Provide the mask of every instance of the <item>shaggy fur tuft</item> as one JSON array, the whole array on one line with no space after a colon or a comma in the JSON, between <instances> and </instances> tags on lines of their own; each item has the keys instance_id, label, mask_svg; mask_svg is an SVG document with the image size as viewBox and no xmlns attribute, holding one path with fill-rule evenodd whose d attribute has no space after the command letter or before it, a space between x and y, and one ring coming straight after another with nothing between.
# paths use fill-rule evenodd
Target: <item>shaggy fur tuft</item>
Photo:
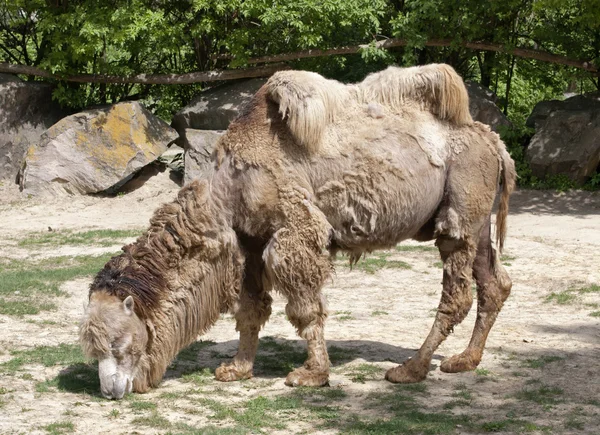
<instances>
[{"instance_id":1,"label":"shaggy fur tuft","mask_svg":"<svg viewBox=\"0 0 600 435\"><path fill-rule=\"evenodd\" d=\"M305 71L285 71L275 73L268 81L266 85L270 98L279 105L279 111L283 119L287 118L287 124L294 138L311 152L317 151L326 126L334 120L336 114L344 105L351 95L348 87L334 80L329 80L316 73Z\"/></svg>"},{"instance_id":2,"label":"shaggy fur tuft","mask_svg":"<svg viewBox=\"0 0 600 435\"><path fill-rule=\"evenodd\" d=\"M168 365L181 349L189 344L216 322L220 314L231 309L237 300L241 286L243 258L236 236L230 225L230 215L215 195L211 195L208 183L194 181L181 190L176 200L157 209L151 219L148 231L133 244L123 248L124 253L110 260L94 280L90 288L90 294L101 293L118 297L120 301L131 295L134 299L134 309L139 318L147 324L150 340L134 383L135 390L141 392L158 385ZM80 335L83 349L89 355L106 353L111 329L120 329L117 325L98 323L98 316L88 314L80 326Z\"/></svg>"},{"instance_id":3,"label":"shaggy fur tuft","mask_svg":"<svg viewBox=\"0 0 600 435\"><path fill-rule=\"evenodd\" d=\"M362 97L365 102L375 101L397 110L410 102L417 104L423 110L429 111L441 119L458 126L471 125L473 121L469 112L469 100L467 91L462 79L451 66L444 64L429 64L431 65L402 68L391 66L382 72L373 73L366 77L364 81L358 85L362 93Z\"/></svg>"},{"instance_id":4,"label":"shaggy fur tuft","mask_svg":"<svg viewBox=\"0 0 600 435\"><path fill-rule=\"evenodd\" d=\"M360 105L367 105L366 110L373 118L383 118L384 110L379 104L393 111L398 111L410 104L414 105L424 111L429 111L441 120L449 122L457 126L470 125L473 121L469 113L468 94L461 78L451 66L443 64L430 65L406 68L390 67L383 71L371 74L361 83L354 85L345 85L334 80L329 80L316 73L304 71L285 71L275 73L268 81L265 86L270 99L279 105L279 112L286 121L290 132L297 142L312 153L318 152L326 127L335 121L337 115L349 107Z\"/></svg>"}]
</instances>

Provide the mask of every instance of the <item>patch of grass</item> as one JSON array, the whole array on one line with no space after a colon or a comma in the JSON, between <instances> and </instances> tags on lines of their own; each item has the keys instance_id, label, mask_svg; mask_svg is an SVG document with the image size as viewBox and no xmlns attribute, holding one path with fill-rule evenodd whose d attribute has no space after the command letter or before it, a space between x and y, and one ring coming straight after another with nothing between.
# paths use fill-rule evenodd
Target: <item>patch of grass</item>
<instances>
[{"instance_id":1,"label":"patch of grass","mask_svg":"<svg viewBox=\"0 0 600 435\"><path fill-rule=\"evenodd\" d=\"M124 243L122 239L137 237L142 234L143 230L121 230L100 229L96 230L91 230L80 232L75 232L67 230L30 233L26 238L19 240L18 246L22 247L41 246L87 245L93 245L110 246Z\"/></svg>"},{"instance_id":2,"label":"patch of grass","mask_svg":"<svg viewBox=\"0 0 600 435\"><path fill-rule=\"evenodd\" d=\"M364 363L357 366L352 367L349 375L352 381L356 383L365 383L366 380L371 380L379 378L383 370L383 369L376 365Z\"/></svg>"},{"instance_id":3,"label":"patch of grass","mask_svg":"<svg viewBox=\"0 0 600 435\"><path fill-rule=\"evenodd\" d=\"M0 364L0 371L7 373L13 373L21 369L24 365L31 364L41 364L47 367L58 365L67 365L85 362L79 345L60 344L57 346L37 346L32 349L18 351L14 350L9 353L15 357L8 361Z\"/></svg>"},{"instance_id":4,"label":"patch of grass","mask_svg":"<svg viewBox=\"0 0 600 435\"><path fill-rule=\"evenodd\" d=\"M343 389L339 388L306 387L295 387L292 393L293 396L298 397L305 399L310 399L313 401L321 402L322 401L333 401L340 400L347 397L347 393Z\"/></svg>"},{"instance_id":5,"label":"patch of grass","mask_svg":"<svg viewBox=\"0 0 600 435\"><path fill-rule=\"evenodd\" d=\"M563 360L565 358L559 356L551 355L544 355L540 357L535 359L526 359L521 365L521 366L535 369L542 368L548 364L554 362Z\"/></svg>"},{"instance_id":6,"label":"patch of grass","mask_svg":"<svg viewBox=\"0 0 600 435\"><path fill-rule=\"evenodd\" d=\"M543 385L536 389L524 389L517 393L516 396L518 399L523 400L534 402L543 405L552 405L556 404L560 402L560 397L563 393L563 390L557 387Z\"/></svg>"},{"instance_id":7,"label":"patch of grass","mask_svg":"<svg viewBox=\"0 0 600 435\"><path fill-rule=\"evenodd\" d=\"M61 371L55 378L41 382L36 384L36 391L41 392L49 392L53 387L61 391L66 391L76 393L99 394L100 390L100 384L97 365L90 365L82 363L77 363Z\"/></svg>"},{"instance_id":8,"label":"patch of grass","mask_svg":"<svg viewBox=\"0 0 600 435\"><path fill-rule=\"evenodd\" d=\"M208 340L209 341L198 341L192 344L179 352L177 356L175 361L180 362L184 361L189 362L193 362L197 361L198 357L198 353L203 349L212 346L216 344L216 342Z\"/></svg>"},{"instance_id":9,"label":"patch of grass","mask_svg":"<svg viewBox=\"0 0 600 435\"><path fill-rule=\"evenodd\" d=\"M560 305L564 305L573 303L576 299L576 295L568 290L567 291L563 291L559 293L553 292L545 298L545 302L549 303L550 302L554 302Z\"/></svg>"},{"instance_id":10,"label":"patch of grass","mask_svg":"<svg viewBox=\"0 0 600 435\"><path fill-rule=\"evenodd\" d=\"M440 269L443 269L443 263L442 261L438 261L434 263L433 262L433 266Z\"/></svg>"},{"instance_id":11,"label":"patch of grass","mask_svg":"<svg viewBox=\"0 0 600 435\"><path fill-rule=\"evenodd\" d=\"M456 399L445 403L443 406L444 409L452 409L456 407L467 407L471 405L471 401L467 400L460 399Z\"/></svg>"},{"instance_id":12,"label":"patch of grass","mask_svg":"<svg viewBox=\"0 0 600 435\"><path fill-rule=\"evenodd\" d=\"M577 289L575 290L577 291L581 294L594 293L600 293L600 285L592 284L591 285Z\"/></svg>"},{"instance_id":13,"label":"patch of grass","mask_svg":"<svg viewBox=\"0 0 600 435\"><path fill-rule=\"evenodd\" d=\"M577 299L577 295L580 295L600 292L600 285L592 284L585 287L575 288L571 288L558 293L554 292L547 296L545 300L547 302L554 302L558 304L569 304L575 302Z\"/></svg>"},{"instance_id":14,"label":"patch of grass","mask_svg":"<svg viewBox=\"0 0 600 435\"><path fill-rule=\"evenodd\" d=\"M208 383L213 380L214 375L209 368L202 368L204 369L194 371L187 373L182 376L182 381L187 382L193 383L198 386L202 386Z\"/></svg>"},{"instance_id":15,"label":"patch of grass","mask_svg":"<svg viewBox=\"0 0 600 435\"><path fill-rule=\"evenodd\" d=\"M41 311L55 309L56 307L51 298L66 295L60 289L60 285L65 282L79 277L92 275L99 271L113 254L108 254L100 256L55 257L38 261L24 260L12 260L0 266L0 314L21 316L26 315L37 314Z\"/></svg>"},{"instance_id":16,"label":"patch of grass","mask_svg":"<svg viewBox=\"0 0 600 435\"><path fill-rule=\"evenodd\" d=\"M564 427L567 429L584 430L585 426L584 422L574 416L568 416L564 423Z\"/></svg>"},{"instance_id":17,"label":"patch of grass","mask_svg":"<svg viewBox=\"0 0 600 435\"><path fill-rule=\"evenodd\" d=\"M119 417L120 413L120 412L118 409L114 408L108 413L107 417L110 418L114 419Z\"/></svg>"},{"instance_id":18,"label":"patch of grass","mask_svg":"<svg viewBox=\"0 0 600 435\"><path fill-rule=\"evenodd\" d=\"M134 400L128 403L130 407L135 413L147 411L152 410L150 411L156 410L157 406L156 404L151 402L139 400Z\"/></svg>"},{"instance_id":19,"label":"patch of grass","mask_svg":"<svg viewBox=\"0 0 600 435\"><path fill-rule=\"evenodd\" d=\"M330 362L334 365L341 364L350 361L355 358L356 351L332 345L328 347L328 351Z\"/></svg>"},{"instance_id":20,"label":"patch of grass","mask_svg":"<svg viewBox=\"0 0 600 435\"><path fill-rule=\"evenodd\" d=\"M411 434L434 434L455 433L457 425L470 426L470 420L468 416L462 415L455 415L445 412L423 412L421 406L405 391L400 390L390 394L372 394L367 397L371 402L368 408L379 408L378 414L390 416L385 419L367 419L355 416L343 424L337 423L341 433L350 434L388 434L392 433Z\"/></svg>"},{"instance_id":21,"label":"patch of grass","mask_svg":"<svg viewBox=\"0 0 600 435\"><path fill-rule=\"evenodd\" d=\"M589 313L589 316L596 317L600 317L600 311L596 311Z\"/></svg>"},{"instance_id":22,"label":"patch of grass","mask_svg":"<svg viewBox=\"0 0 600 435\"><path fill-rule=\"evenodd\" d=\"M388 315L389 313L385 311L380 310L376 310L371 313L372 316L377 316Z\"/></svg>"},{"instance_id":23,"label":"patch of grass","mask_svg":"<svg viewBox=\"0 0 600 435\"><path fill-rule=\"evenodd\" d=\"M360 260L356 263L354 267L358 270L360 270L368 274L373 274L378 271L384 268L388 268L411 269L412 266L402 261L396 260L387 260L390 254L386 253L380 253L375 256L366 258Z\"/></svg>"},{"instance_id":24,"label":"patch of grass","mask_svg":"<svg viewBox=\"0 0 600 435\"><path fill-rule=\"evenodd\" d=\"M150 416L136 417L131 422L132 425L137 425L146 426L155 429L167 429L171 428L172 424L170 421L160 415L159 415L157 411L153 411Z\"/></svg>"},{"instance_id":25,"label":"patch of grass","mask_svg":"<svg viewBox=\"0 0 600 435\"><path fill-rule=\"evenodd\" d=\"M75 427L73 423L69 421L61 421L63 422L58 422L47 425L42 427L48 434L53 435L59 435L63 434L72 433L75 431Z\"/></svg>"},{"instance_id":26,"label":"patch of grass","mask_svg":"<svg viewBox=\"0 0 600 435\"><path fill-rule=\"evenodd\" d=\"M489 376L490 372L490 371L484 368L478 368L474 371L477 376Z\"/></svg>"},{"instance_id":27,"label":"patch of grass","mask_svg":"<svg viewBox=\"0 0 600 435\"><path fill-rule=\"evenodd\" d=\"M255 368L272 375L285 375L291 371L296 367L300 366L306 360L307 356L306 350L298 348L288 342L277 342L273 337L267 336L260 339L258 351L255 361Z\"/></svg>"},{"instance_id":28,"label":"patch of grass","mask_svg":"<svg viewBox=\"0 0 600 435\"><path fill-rule=\"evenodd\" d=\"M352 315L351 311L336 311L335 314L337 320L342 321L351 320L355 318Z\"/></svg>"},{"instance_id":29,"label":"patch of grass","mask_svg":"<svg viewBox=\"0 0 600 435\"><path fill-rule=\"evenodd\" d=\"M435 246L421 245L398 245L394 248L398 252L437 252L438 250Z\"/></svg>"}]
</instances>

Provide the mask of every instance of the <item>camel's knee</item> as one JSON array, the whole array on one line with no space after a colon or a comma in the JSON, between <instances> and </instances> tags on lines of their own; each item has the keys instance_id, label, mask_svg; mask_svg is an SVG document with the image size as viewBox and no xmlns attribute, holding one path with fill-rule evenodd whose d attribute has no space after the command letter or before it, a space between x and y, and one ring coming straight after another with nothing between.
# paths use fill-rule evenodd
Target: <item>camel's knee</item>
<instances>
[{"instance_id":1,"label":"camel's knee","mask_svg":"<svg viewBox=\"0 0 600 435\"><path fill-rule=\"evenodd\" d=\"M299 336L307 340L311 340L318 339L323 333L324 324L328 314L325 297L321 294L318 294L313 297L305 299L292 298L286 306L286 314L290 322L296 329Z\"/></svg>"},{"instance_id":2,"label":"camel's knee","mask_svg":"<svg viewBox=\"0 0 600 435\"><path fill-rule=\"evenodd\" d=\"M234 308L234 314L237 324L236 329L239 331L248 327L252 328L254 327L259 329L266 323L270 316L272 311L272 297L267 292L259 293L251 293L243 291L238 302Z\"/></svg>"},{"instance_id":3,"label":"camel's knee","mask_svg":"<svg viewBox=\"0 0 600 435\"><path fill-rule=\"evenodd\" d=\"M474 264L473 273L477 283L478 299L479 310L483 312L499 312L511 292L512 286L512 282L508 274L498 258L496 250L490 246L489 250L482 255L478 252L476 260Z\"/></svg>"},{"instance_id":4,"label":"camel's knee","mask_svg":"<svg viewBox=\"0 0 600 435\"><path fill-rule=\"evenodd\" d=\"M443 287L442 296L438 310L440 318L446 329L451 329L455 325L463 321L469 312L473 302L473 296L471 290L471 280L473 261L475 254L475 247L469 240L461 239L458 240L445 237L438 239L436 242L443 260Z\"/></svg>"}]
</instances>

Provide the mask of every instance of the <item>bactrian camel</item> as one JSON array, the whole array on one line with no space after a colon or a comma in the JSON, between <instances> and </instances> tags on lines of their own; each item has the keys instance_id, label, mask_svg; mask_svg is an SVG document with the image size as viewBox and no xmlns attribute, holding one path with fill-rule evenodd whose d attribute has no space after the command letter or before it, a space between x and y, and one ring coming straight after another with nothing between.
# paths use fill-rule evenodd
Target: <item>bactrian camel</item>
<instances>
[{"instance_id":1,"label":"bactrian camel","mask_svg":"<svg viewBox=\"0 0 600 435\"><path fill-rule=\"evenodd\" d=\"M214 376L223 382L251 378L260 330L271 314L271 290L278 290L287 300L286 315L307 344L308 357L304 365L290 372L285 381L290 386L321 386L328 383L329 363L324 332L327 309L321 289L332 273L332 255L343 250L355 262L366 252L390 247L408 238L424 241L434 239L443 261L443 293L431 331L414 357L386 372L386 380L398 383L419 382L426 377L433 353L468 312L472 304L471 276L477 283L477 316L471 340L464 351L441 362L443 372L460 372L474 369L480 362L487 336L512 286L492 244L490 215L497 192L501 191L496 222L498 248L503 248L509 197L515 182L514 164L499 137L486 126L472 120L468 110L468 96L462 79L446 64L406 68L391 67L350 86L307 71L278 72L269 79L216 144L213 156L214 170L206 179L197 180L182 188L176 200L157 209L147 232L104 267L91 284L89 303L80 327L80 341L87 355L98 359L102 394L109 398L120 398L128 391L143 392L158 385L176 353L212 326L223 312L233 312L240 336L239 349L232 361L217 368Z\"/></svg>"}]
</instances>

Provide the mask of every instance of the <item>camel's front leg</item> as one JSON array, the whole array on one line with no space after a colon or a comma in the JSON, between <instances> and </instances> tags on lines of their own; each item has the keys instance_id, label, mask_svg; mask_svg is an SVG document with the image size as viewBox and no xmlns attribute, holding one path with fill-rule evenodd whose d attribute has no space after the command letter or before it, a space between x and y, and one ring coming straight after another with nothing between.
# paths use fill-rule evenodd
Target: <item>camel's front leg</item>
<instances>
[{"instance_id":1,"label":"camel's front leg","mask_svg":"<svg viewBox=\"0 0 600 435\"><path fill-rule=\"evenodd\" d=\"M287 297L286 313L290 321L295 327L300 337L307 339L308 358L302 367L295 370L287 376L286 384L290 386L320 386L328 384L329 372L329 362L324 335L324 325L327 314L324 298L320 291L332 268L327 249L330 239L330 227L322 213L311 205L304 203L305 208L300 208L294 216L293 222L276 232L266 248L263 256L268 273L277 289Z\"/></svg>"},{"instance_id":2,"label":"camel's front leg","mask_svg":"<svg viewBox=\"0 0 600 435\"><path fill-rule=\"evenodd\" d=\"M258 335L261 328L268 319L271 313L271 305L272 299L268 292L271 290L271 285L264 273L264 264L259 251L253 251L248 249L243 286L239 301L235 309L236 328L240 333L240 339L238 351L232 362L223 364L215 370L215 378L221 381L233 381L251 378L253 374L253 367L258 345Z\"/></svg>"}]
</instances>

